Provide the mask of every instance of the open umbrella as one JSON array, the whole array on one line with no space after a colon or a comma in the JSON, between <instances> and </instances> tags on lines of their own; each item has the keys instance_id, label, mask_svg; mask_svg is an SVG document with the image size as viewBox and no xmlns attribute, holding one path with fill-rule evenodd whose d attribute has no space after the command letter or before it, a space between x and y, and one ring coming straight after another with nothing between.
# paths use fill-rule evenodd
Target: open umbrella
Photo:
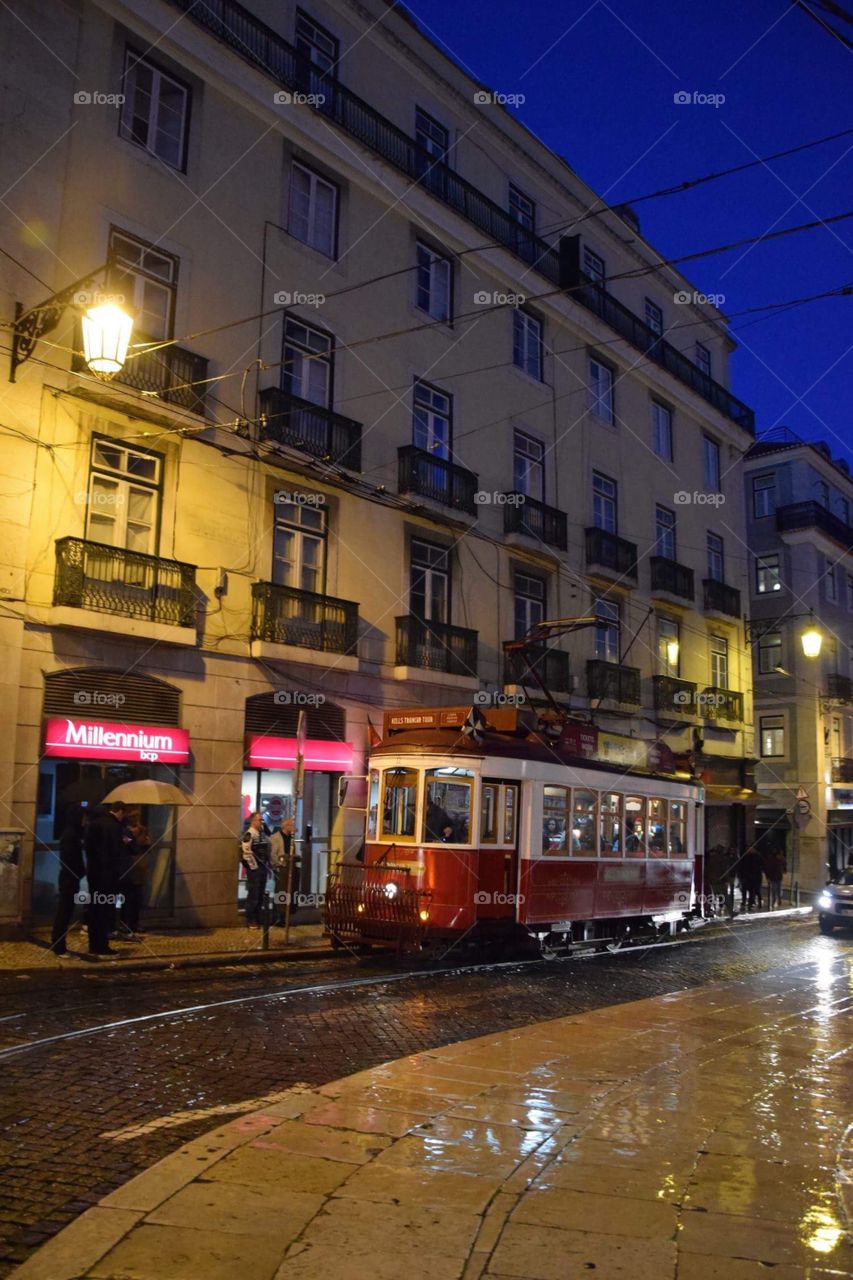
<instances>
[{"instance_id":1,"label":"open umbrella","mask_svg":"<svg viewBox=\"0 0 853 1280\"><path fill-rule=\"evenodd\" d=\"M152 779L142 779L122 784L112 790L104 799L102 803L109 804L122 802L129 805L186 805L192 803L191 797L177 786Z\"/></svg>"}]
</instances>

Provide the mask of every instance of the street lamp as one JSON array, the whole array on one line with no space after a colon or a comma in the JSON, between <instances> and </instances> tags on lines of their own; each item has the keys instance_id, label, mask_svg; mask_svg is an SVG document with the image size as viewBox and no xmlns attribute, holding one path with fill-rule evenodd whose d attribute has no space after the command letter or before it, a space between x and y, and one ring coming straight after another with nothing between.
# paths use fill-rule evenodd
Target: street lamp
<instances>
[{"instance_id":1,"label":"street lamp","mask_svg":"<svg viewBox=\"0 0 853 1280\"><path fill-rule=\"evenodd\" d=\"M784 622L792 622L808 618L808 624L800 635L800 642L804 656L810 659L818 659L822 650L823 634L812 611L811 613L788 614L780 618L761 620L761 622L748 622L746 627L747 641L751 644L757 643L766 635L778 630Z\"/></svg>"},{"instance_id":2,"label":"street lamp","mask_svg":"<svg viewBox=\"0 0 853 1280\"><path fill-rule=\"evenodd\" d=\"M106 263L40 304L26 311L17 303L12 335L10 381L15 383L17 368L31 356L39 340L56 328L68 307L82 308L82 331L85 361L89 370L100 377L109 379L121 371L125 361L133 325L132 317L114 300L90 292L90 286L109 273L110 263Z\"/></svg>"},{"instance_id":3,"label":"street lamp","mask_svg":"<svg viewBox=\"0 0 853 1280\"><path fill-rule=\"evenodd\" d=\"M82 317L82 334L85 360L89 370L100 377L109 378L119 373L124 365L133 325L133 318L115 303L107 302L87 308Z\"/></svg>"},{"instance_id":4,"label":"street lamp","mask_svg":"<svg viewBox=\"0 0 853 1280\"><path fill-rule=\"evenodd\" d=\"M822 647L823 636L812 615L809 626L801 634L801 643L803 651L805 657L812 659L819 658Z\"/></svg>"}]
</instances>

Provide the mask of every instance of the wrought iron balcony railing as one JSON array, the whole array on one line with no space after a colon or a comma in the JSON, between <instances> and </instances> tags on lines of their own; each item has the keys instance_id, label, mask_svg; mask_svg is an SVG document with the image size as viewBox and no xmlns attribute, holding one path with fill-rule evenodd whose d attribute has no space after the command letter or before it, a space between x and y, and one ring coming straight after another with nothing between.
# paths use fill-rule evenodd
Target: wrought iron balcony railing
<instances>
[{"instance_id":1,"label":"wrought iron balcony railing","mask_svg":"<svg viewBox=\"0 0 853 1280\"><path fill-rule=\"evenodd\" d=\"M329 409L314 404L275 387L262 389L260 396L261 410L265 419L262 429L262 438L291 447L318 459L335 462L351 470L361 470L361 424Z\"/></svg>"},{"instance_id":2,"label":"wrought iron balcony railing","mask_svg":"<svg viewBox=\"0 0 853 1280\"><path fill-rule=\"evenodd\" d=\"M434 622L429 622L410 615L396 618L396 665L416 667L462 676L477 677L477 663L478 635L477 631Z\"/></svg>"},{"instance_id":3,"label":"wrought iron balcony railing","mask_svg":"<svg viewBox=\"0 0 853 1280\"><path fill-rule=\"evenodd\" d=\"M641 674L640 669L596 659L587 662L587 692L590 699L605 699L628 705L641 705Z\"/></svg>"},{"instance_id":4,"label":"wrought iron balcony railing","mask_svg":"<svg viewBox=\"0 0 853 1280\"><path fill-rule=\"evenodd\" d=\"M472 514L476 513L475 494L478 488L478 479L477 475L451 462L414 446L403 446L398 451L398 486L400 494L417 494L449 507Z\"/></svg>"},{"instance_id":5,"label":"wrought iron balcony railing","mask_svg":"<svg viewBox=\"0 0 853 1280\"><path fill-rule=\"evenodd\" d=\"M252 639L340 654L355 653L358 639L358 603L266 582L252 584Z\"/></svg>"},{"instance_id":6,"label":"wrought iron balcony railing","mask_svg":"<svg viewBox=\"0 0 853 1280\"><path fill-rule=\"evenodd\" d=\"M705 578L703 582L704 596L704 611L709 612L715 612L734 617L740 617L741 611L741 599L739 590L715 579Z\"/></svg>"},{"instance_id":7,"label":"wrought iron balcony railing","mask_svg":"<svg viewBox=\"0 0 853 1280\"><path fill-rule=\"evenodd\" d=\"M196 619L195 566L176 561L74 537L65 537L56 541L56 566L53 600L54 605L75 607L181 627L194 627Z\"/></svg>"},{"instance_id":8,"label":"wrought iron balcony railing","mask_svg":"<svg viewBox=\"0 0 853 1280\"><path fill-rule=\"evenodd\" d=\"M827 676L826 697L832 700L847 703L853 702L853 678L836 673L832 673Z\"/></svg>"},{"instance_id":9,"label":"wrought iron balcony railing","mask_svg":"<svg viewBox=\"0 0 853 1280\"><path fill-rule=\"evenodd\" d=\"M785 532L814 528L823 533L846 550L853 551L853 528L817 501L806 501L779 507L776 512L776 523L778 531Z\"/></svg>"},{"instance_id":10,"label":"wrought iron balcony railing","mask_svg":"<svg viewBox=\"0 0 853 1280\"><path fill-rule=\"evenodd\" d=\"M606 569L612 575L631 580L636 583L638 574L637 565L637 549L636 545L609 532L596 527L586 528L586 563L588 568L598 567Z\"/></svg>"},{"instance_id":11,"label":"wrought iron balcony railing","mask_svg":"<svg viewBox=\"0 0 853 1280\"><path fill-rule=\"evenodd\" d=\"M546 649L543 645L528 649L526 657L517 651L504 652L504 683L508 684L529 686L534 697L539 687L534 674L535 670L549 692L557 694L567 694L572 692L572 685L569 654L556 649Z\"/></svg>"},{"instance_id":12,"label":"wrought iron balcony railing","mask_svg":"<svg viewBox=\"0 0 853 1280\"><path fill-rule=\"evenodd\" d=\"M312 95L313 109L451 208L479 230L487 240L497 242L597 316L635 347L745 430L754 435L754 412L745 405L580 270L578 263L578 237L562 237L558 249L519 224L508 211L418 145L414 139L337 80L329 77L294 47L235 0L171 0L176 7L283 88Z\"/></svg>"},{"instance_id":13,"label":"wrought iron balcony railing","mask_svg":"<svg viewBox=\"0 0 853 1280\"><path fill-rule=\"evenodd\" d=\"M694 597L694 574L693 570L673 560L659 556L650 557L651 581L651 591L662 591L691 601Z\"/></svg>"},{"instance_id":14,"label":"wrought iron balcony railing","mask_svg":"<svg viewBox=\"0 0 853 1280\"><path fill-rule=\"evenodd\" d=\"M832 783L853 784L853 758L847 757L833 757L831 767L831 779Z\"/></svg>"},{"instance_id":15,"label":"wrought iron balcony railing","mask_svg":"<svg viewBox=\"0 0 853 1280\"><path fill-rule=\"evenodd\" d=\"M696 715L698 711L696 700L697 684L675 677L659 675L653 677L653 696L655 709L667 712L678 717Z\"/></svg>"},{"instance_id":16,"label":"wrought iron balcony railing","mask_svg":"<svg viewBox=\"0 0 853 1280\"><path fill-rule=\"evenodd\" d=\"M567 547L567 516L564 512L518 492L512 492L502 495L507 501L504 510L504 528L506 533L520 533L525 534L541 542L565 551Z\"/></svg>"},{"instance_id":17,"label":"wrought iron balcony railing","mask_svg":"<svg viewBox=\"0 0 853 1280\"><path fill-rule=\"evenodd\" d=\"M731 722L742 722L744 714L744 699L742 693L718 687L710 686L697 695L698 712L707 719L714 720L723 720Z\"/></svg>"},{"instance_id":18,"label":"wrought iron balcony railing","mask_svg":"<svg viewBox=\"0 0 853 1280\"><path fill-rule=\"evenodd\" d=\"M114 381L149 394L153 398L204 417L208 372L207 359L179 346L172 345L134 355L132 348L121 371L115 375ZM77 372L86 372L86 365L81 355L75 355L72 359L72 368ZM75 346L81 348L83 339L77 326Z\"/></svg>"}]
</instances>

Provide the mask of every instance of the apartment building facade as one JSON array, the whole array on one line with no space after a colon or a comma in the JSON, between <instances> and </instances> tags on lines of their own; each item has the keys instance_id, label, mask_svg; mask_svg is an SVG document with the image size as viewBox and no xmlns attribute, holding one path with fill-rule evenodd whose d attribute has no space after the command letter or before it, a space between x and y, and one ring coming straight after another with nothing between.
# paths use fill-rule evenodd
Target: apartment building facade
<instances>
[{"instance_id":1,"label":"apartment building facade","mask_svg":"<svg viewBox=\"0 0 853 1280\"><path fill-rule=\"evenodd\" d=\"M151 810L158 842L148 899L164 921L212 924L236 921L237 834L249 809L290 812L298 710L307 711L307 806L312 838L302 889L320 892L328 860L358 850L362 815L337 805L337 779L364 773L370 719L384 706L455 704L526 680L502 648L544 619L596 618L532 656L557 700L595 725L603 758L697 773L705 782L708 845L743 839L752 795L751 663L743 623L747 560L740 460L755 436L752 412L728 390L731 343L723 317L648 245L631 210L612 210L398 10L341 0L308 4L185 0L16 0L0 18L5 43L3 132L2 305L7 318L84 279L83 293L119 296L136 312L135 343L122 373L104 383L82 365L76 307L64 309L4 391L3 680L9 727L0 746L6 828L20 837L18 865L5 874L2 918L11 923L50 912L57 870L56 843L69 802L96 803L115 783L140 774L180 780L197 801L179 816Z\"/></svg>"},{"instance_id":2,"label":"apartment building facade","mask_svg":"<svg viewBox=\"0 0 853 1280\"><path fill-rule=\"evenodd\" d=\"M762 797L755 811L755 828L761 848L779 847L785 850L792 878L814 891L853 858L853 525L853 482L845 463L835 459L828 445L804 443L785 429L751 448L744 463L749 544L752 554L749 594L754 667L755 715L759 762L756 768L757 788ZM801 641L802 633L814 625L823 637L819 657L806 657Z\"/></svg>"}]
</instances>

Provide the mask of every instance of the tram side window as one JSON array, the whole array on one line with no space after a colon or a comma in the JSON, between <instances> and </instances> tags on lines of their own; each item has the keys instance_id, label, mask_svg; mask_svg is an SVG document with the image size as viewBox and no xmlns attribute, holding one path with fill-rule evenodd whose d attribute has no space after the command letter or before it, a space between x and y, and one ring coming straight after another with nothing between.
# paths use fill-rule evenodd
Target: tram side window
<instances>
[{"instance_id":1,"label":"tram side window","mask_svg":"<svg viewBox=\"0 0 853 1280\"><path fill-rule=\"evenodd\" d=\"M466 771L434 769L426 772L426 809L424 823L424 841L458 844L470 844L470 822L473 781L473 775Z\"/></svg>"},{"instance_id":2,"label":"tram side window","mask_svg":"<svg viewBox=\"0 0 853 1280\"><path fill-rule=\"evenodd\" d=\"M616 854L621 855L623 851L623 838L622 795L618 793L604 793L601 797L601 854L605 856Z\"/></svg>"},{"instance_id":3,"label":"tram side window","mask_svg":"<svg viewBox=\"0 0 853 1280\"><path fill-rule=\"evenodd\" d=\"M646 856L646 797L626 795L625 800L625 853L627 857L642 858Z\"/></svg>"},{"instance_id":4,"label":"tram side window","mask_svg":"<svg viewBox=\"0 0 853 1280\"><path fill-rule=\"evenodd\" d=\"M370 770L369 791L367 834L368 839L375 839L377 833L379 786L379 774L377 770Z\"/></svg>"},{"instance_id":5,"label":"tram side window","mask_svg":"<svg viewBox=\"0 0 853 1280\"><path fill-rule=\"evenodd\" d=\"M666 858L666 800L657 798L650 798L648 802L649 807L648 820L648 844L649 856L655 858Z\"/></svg>"},{"instance_id":6,"label":"tram side window","mask_svg":"<svg viewBox=\"0 0 853 1280\"><path fill-rule=\"evenodd\" d=\"M545 786L543 798L543 855L563 855L567 853L567 833L570 814L569 799L570 793L568 788L556 786Z\"/></svg>"},{"instance_id":7,"label":"tram side window","mask_svg":"<svg viewBox=\"0 0 853 1280\"><path fill-rule=\"evenodd\" d=\"M498 805L499 787L494 784L484 784L482 790L480 840L481 844L497 844Z\"/></svg>"},{"instance_id":8,"label":"tram side window","mask_svg":"<svg viewBox=\"0 0 853 1280\"><path fill-rule=\"evenodd\" d=\"M386 770L384 774L384 795L382 829L383 836L411 840L415 838L415 817L416 813L418 776L417 771L398 768Z\"/></svg>"},{"instance_id":9,"label":"tram side window","mask_svg":"<svg viewBox=\"0 0 853 1280\"><path fill-rule=\"evenodd\" d=\"M671 855L685 855L687 850L686 822L687 816L687 804L682 801L674 801L670 803L669 822L669 851Z\"/></svg>"},{"instance_id":10,"label":"tram side window","mask_svg":"<svg viewBox=\"0 0 853 1280\"><path fill-rule=\"evenodd\" d=\"M572 830L571 852L576 856L596 856L597 810L597 792L576 788L573 792Z\"/></svg>"},{"instance_id":11,"label":"tram side window","mask_svg":"<svg viewBox=\"0 0 853 1280\"><path fill-rule=\"evenodd\" d=\"M516 788L511 786L505 786L504 791L503 818L504 822L503 843L509 845L514 844L516 839Z\"/></svg>"}]
</instances>

